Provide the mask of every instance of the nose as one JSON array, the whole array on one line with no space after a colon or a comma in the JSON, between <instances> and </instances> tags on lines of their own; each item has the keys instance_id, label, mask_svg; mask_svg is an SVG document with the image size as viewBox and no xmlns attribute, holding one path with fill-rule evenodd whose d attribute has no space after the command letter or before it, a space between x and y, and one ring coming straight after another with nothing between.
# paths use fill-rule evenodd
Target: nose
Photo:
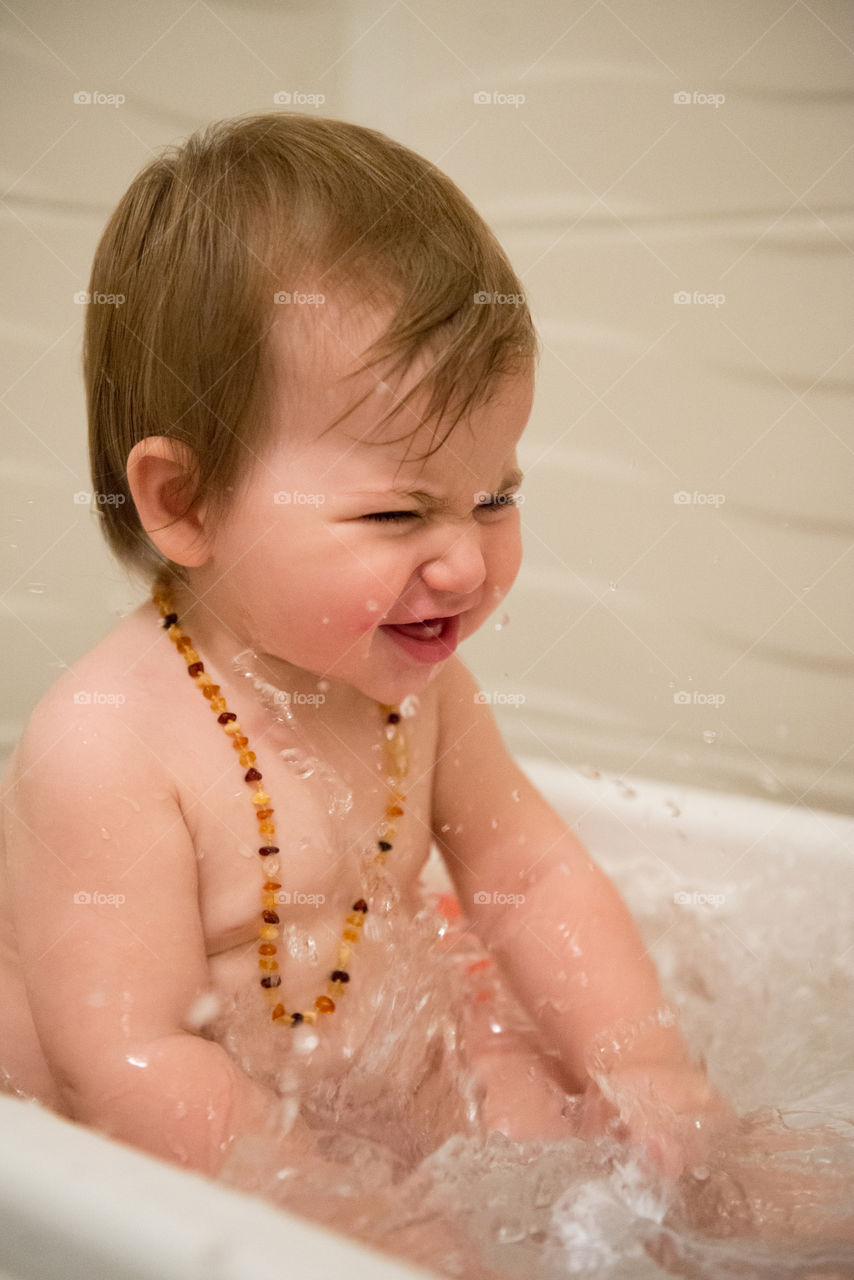
<instances>
[{"instance_id":1,"label":"nose","mask_svg":"<svg viewBox=\"0 0 854 1280\"><path fill-rule=\"evenodd\" d=\"M421 574L423 581L433 591L462 595L470 595L477 591L486 579L487 571L482 544L482 530L473 523L464 528L456 527L446 531L441 549L423 564Z\"/></svg>"}]
</instances>

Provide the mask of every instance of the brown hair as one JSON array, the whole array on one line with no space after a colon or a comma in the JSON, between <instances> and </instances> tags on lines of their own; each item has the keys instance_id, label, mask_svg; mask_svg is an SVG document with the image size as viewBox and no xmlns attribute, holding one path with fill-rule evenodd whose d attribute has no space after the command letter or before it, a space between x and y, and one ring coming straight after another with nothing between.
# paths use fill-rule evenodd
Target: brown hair
<instances>
[{"instance_id":1,"label":"brown hair","mask_svg":"<svg viewBox=\"0 0 854 1280\"><path fill-rule=\"evenodd\" d=\"M519 281L495 237L456 185L429 162L377 131L340 121L293 113L271 113L216 122L158 156L137 175L110 219L95 252L89 294L124 296L121 305L88 304L83 352L94 490L112 497L99 505L104 533L114 553L128 567L150 577L164 562L143 531L127 486L126 464L133 445L147 436L164 435L190 446L199 463L194 501L205 499L218 513L227 510L231 490L264 447L273 416L266 412L271 379L265 336L273 323L276 291L306 283L390 302L392 321L371 348L371 365L392 357L402 373L422 350L433 361L417 384L388 413L398 412L420 389L432 391L424 418L435 422L454 411L436 449L469 408L488 398L497 377L538 354L537 339Z\"/></svg>"}]
</instances>

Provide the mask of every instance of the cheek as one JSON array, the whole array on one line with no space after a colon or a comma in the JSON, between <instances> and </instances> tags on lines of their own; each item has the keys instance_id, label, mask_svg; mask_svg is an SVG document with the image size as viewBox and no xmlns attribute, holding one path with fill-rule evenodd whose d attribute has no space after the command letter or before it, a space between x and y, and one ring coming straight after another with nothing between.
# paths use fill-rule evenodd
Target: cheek
<instances>
[{"instance_id":1,"label":"cheek","mask_svg":"<svg viewBox=\"0 0 854 1280\"><path fill-rule=\"evenodd\" d=\"M492 584L505 595L515 581L522 563L522 547L519 517L515 516L511 524L508 520L508 527L500 531L490 557L490 576Z\"/></svg>"}]
</instances>

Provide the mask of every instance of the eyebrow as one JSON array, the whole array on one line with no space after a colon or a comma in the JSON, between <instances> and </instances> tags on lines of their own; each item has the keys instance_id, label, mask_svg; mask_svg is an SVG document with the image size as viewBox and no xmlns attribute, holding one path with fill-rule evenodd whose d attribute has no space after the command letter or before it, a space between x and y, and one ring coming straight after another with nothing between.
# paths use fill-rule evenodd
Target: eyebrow
<instances>
[{"instance_id":1,"label":"eyebrow","mask_svg":"<svg viewBox=\"0 0 854 1280\"><path fill-rule=\"evenodd\" d=\"M402 489L393 487L385 489L352 490L350 496L355 497L414 499L419 501L438 510L446 510L450 504L446 499L426 490ZM507 473L494 493L503 493L520 485L523 479L523 472L517 468Z\"/></svg>"}]
</instances>

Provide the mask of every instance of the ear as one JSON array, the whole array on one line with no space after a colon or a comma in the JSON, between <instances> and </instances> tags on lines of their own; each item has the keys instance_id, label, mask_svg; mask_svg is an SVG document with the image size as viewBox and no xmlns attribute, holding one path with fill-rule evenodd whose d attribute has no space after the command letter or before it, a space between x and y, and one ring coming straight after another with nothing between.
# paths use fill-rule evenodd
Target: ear
<instances>
[{"instance_id":1,"label":"ear","mask_svg":"<svg viewBox=\"0 0 854 1280\"><path fill-rule=\"evenodd\" d=\"M198 482L198 467L194 451L181 442L165 437L147 437L134 446L128 458L127 467L128 485L142 525L151 541L161 553L174 563L189 567L196 567L205 563L210 555L210 536L206 524L206 510L204 506L191 506Z\"/></svg>"}]
</instances>

